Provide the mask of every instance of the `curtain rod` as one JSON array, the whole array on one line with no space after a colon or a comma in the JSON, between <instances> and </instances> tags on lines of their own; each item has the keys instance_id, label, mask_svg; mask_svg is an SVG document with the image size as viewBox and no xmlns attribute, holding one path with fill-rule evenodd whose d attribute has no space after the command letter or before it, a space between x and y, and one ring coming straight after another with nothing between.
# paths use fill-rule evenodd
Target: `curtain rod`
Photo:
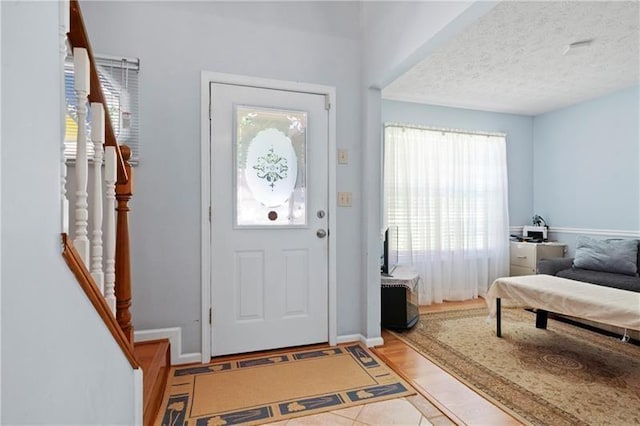
<instances>
[{"instance_id":1,"label":"curtain rod","mask_svg":"<svg viewBox=\"0 0 640 426\"><path fill-rule=\"evenodd\" d=\"M425 130L434 131L463 134L472 135L491 136L506 137L507 133L495 132L469 131L468 130L445 128L405 124L401 123L391 122L384 123L384 128L391 127L406 129Z\"/></svg>"}]
</instances>

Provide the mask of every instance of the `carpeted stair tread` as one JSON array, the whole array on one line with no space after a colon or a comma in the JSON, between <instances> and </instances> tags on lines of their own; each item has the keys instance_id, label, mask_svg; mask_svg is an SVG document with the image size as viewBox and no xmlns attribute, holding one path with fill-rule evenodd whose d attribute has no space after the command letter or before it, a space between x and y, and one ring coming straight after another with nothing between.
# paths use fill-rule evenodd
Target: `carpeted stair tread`
<instances>
[{"instance_id":1,"label":"carpeted stair tread","mask_svg":"<svg viewBox=\"0 0 640 426\"><path fill-rule=\"evenodd\" d=\"M168 372L170 367L170 344L168 339L155 340L135 343L134 348L135 355L141 365L143 372L143 410L144 424L148 425L152 424L160 406L167 381Z\"/></svg>"}]
</instances>

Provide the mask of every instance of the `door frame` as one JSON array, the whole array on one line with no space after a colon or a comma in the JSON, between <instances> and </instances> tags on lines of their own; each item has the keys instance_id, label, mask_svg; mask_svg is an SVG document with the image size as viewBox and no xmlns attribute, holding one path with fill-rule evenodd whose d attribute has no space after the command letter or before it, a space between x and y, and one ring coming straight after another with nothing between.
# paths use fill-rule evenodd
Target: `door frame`
<instances>
[{"instance_id":1,"label":"door frame","mask_svg":"<svg viewBox=\"0 0 640 426\"><path fill-rule=\"evenodd\" d=\"M328 269L328 336L330 345L337 345L336 250L336 137L336 87L304 83L206 71L201 71L201 299L202 303L201 316L201 362L206 363L210 362L212 352L211 341L212 329L209 314L213 306L212 291L213 279L211 262L212 244L212 228L209 216L211 201L211 179L210 118L210 83L228 84L323 95L328 98L328 145L327 149L328 165Z\"/></svg>"}]
</instances>

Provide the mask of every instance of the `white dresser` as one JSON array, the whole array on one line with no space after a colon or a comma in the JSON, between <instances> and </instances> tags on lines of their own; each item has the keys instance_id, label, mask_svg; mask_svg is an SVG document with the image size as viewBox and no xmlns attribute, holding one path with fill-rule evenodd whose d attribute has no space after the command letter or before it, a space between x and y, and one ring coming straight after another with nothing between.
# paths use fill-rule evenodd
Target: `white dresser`
<instances>
[{"instance_id":1,"label":"white dresser","mask_svg":"<svg viewBox=\"0 0 640 426\"><path fill-rule=\"evenodd\" d=\"M547 243L538 243L520 242L510 241L510 276L532 275L536 274L536 265L539 260L551 258L564 257L565 244L553 242Z\"/></svg>"}]
</instances>

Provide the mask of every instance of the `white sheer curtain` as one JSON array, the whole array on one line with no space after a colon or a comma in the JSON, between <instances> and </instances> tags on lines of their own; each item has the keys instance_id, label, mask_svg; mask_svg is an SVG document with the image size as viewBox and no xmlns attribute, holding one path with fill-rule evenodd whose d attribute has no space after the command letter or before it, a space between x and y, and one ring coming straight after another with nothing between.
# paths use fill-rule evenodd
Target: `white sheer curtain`
<instances>
[{"instance_id":1,"label":"white sheer curtain","mask_svg":"<svg viewBox=\"0 0 640 426\"><path fill-rule=\"evenodd\" d=\"M465 133L387 124L385 128L384 213L386 224L399 226L400 264L411 264L421 275L419 298L421 304L439 303L445 300L465 300L485 295L488 288L495 278L508 275L509 255L508 187L506 161L506 135Z\"/></svg>"}]
</instances>

